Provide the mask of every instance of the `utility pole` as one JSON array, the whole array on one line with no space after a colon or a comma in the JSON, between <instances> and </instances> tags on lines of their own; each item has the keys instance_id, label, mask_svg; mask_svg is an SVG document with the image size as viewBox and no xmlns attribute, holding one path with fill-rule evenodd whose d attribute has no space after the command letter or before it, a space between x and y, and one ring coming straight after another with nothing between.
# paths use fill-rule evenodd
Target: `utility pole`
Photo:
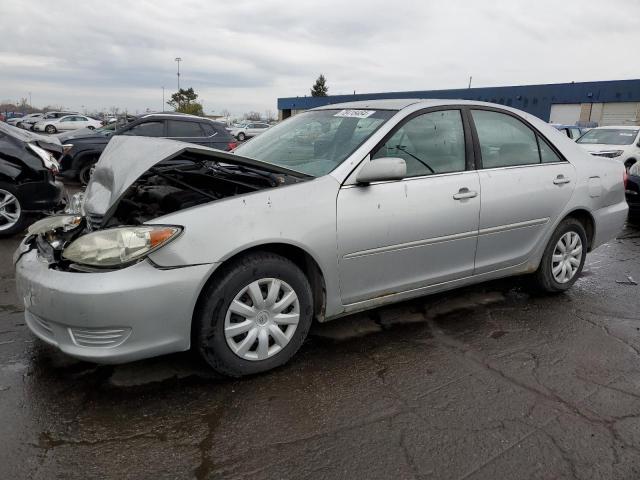
<instances>
[{"instance_id":1,"label":"utility pole","mask_svg":"<svg viewBox=\"0 0 640 480\"><path fill-rule=\"evenodd\" d=\"M166 87L162 86L162 110L160 111L164 112L165 110L165 106L164 108L165 102L165 88Z\"/></svg>"},{"instance_id":2,"label":"utility pole","mask_svg":"<svg viewBox=\"0 0 640 480\"><path fill-rule=\"evenodd\" d=\"M472 76L469 77L469 82L468 87L470 90L472 81Z\"/></svg>"},{"instance_id":3,"label":"utility pole","mask_svg":"<svg viewBox=\"0 0 640 480\"><path fill-rule=\"evenodd\" d=\"M30 92L28 92L29 96L29 106L31 110L33 110L32 101L31 102L32 97L32 93Z\"/></svg>"},{"instance_id":4,"label":"utility pole","mask_svg":"<svg viewBox=\"0 0 640 480\"><path fill-rule=\"evenodd\" d=\"M180 89L180 62L183 60L179 57L176 57L175 60L177 63L177 74L178 88L178 92Z\"/></svg>"}]
</instances>

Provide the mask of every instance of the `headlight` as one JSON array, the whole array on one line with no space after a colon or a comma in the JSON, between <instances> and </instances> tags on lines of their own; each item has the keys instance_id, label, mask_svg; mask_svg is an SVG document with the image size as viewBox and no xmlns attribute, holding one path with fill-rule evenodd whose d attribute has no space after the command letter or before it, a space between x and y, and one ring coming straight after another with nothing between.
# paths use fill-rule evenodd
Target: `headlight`
<instances>
[{"instance_id":1,"label":"headlight","mask_svg":"<svg viewBox=\"0 0 640 480\"><path fill-rule=\"evenodd\" d=\"M141 259L150 253L165 245L180 234L183 228L175 226L141 226L137 227L119 227L90 233L75 240L63 251L63 257L76 263L100 267L112 267L131 263Z\"/></svg>"},{"instance_id":2,"label":"headlight","mask_svg":"<svg viewBox=\"0 0 640 480\"><path fill-rule=\"evenodd\" d=\"M592 155L605 157L610 158L614 158L622 155L625 152L622 150L612 150L610 151L609 151L592 152Z\"/></svg>"},{"instance_id":3,"label":"headlight","mask_svg":"<svg viewBox=\"0 0 640 480\"><path fill-rule=\"evenodd\" d=\"M60 167L58 163L51 153L44 149L34 144L28 143L28 147L42 160L43 164L46 168L50 170L54 173L58 173Z\"/></svg>"},{"instance_id":4,"label":"headlight","mask_svg":"<svg viewBox=\"0 0 640 480\"><path fill-rule=\"evenodd\" d=\"M71 230L77 227L81 222L82 217L75 215L58 215L44 218L34 223L28 227L28 235L36 235L61 228L65 231Z\"/></svg>"}]
</instances>

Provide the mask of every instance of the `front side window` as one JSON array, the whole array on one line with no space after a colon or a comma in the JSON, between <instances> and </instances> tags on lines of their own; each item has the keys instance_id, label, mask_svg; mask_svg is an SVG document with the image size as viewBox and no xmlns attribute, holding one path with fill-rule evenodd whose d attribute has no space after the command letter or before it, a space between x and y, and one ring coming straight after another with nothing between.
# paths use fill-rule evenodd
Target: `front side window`
<instances>
[{"instance_id":1,"label":"front side window","mask_svg":"<svg viewBox=\"0 0 640 480\"><path fill-rule=\"evenodd\" d=\"M138 124L121 133L124 135L138 136L159 137L164 137L164 121L152 121Z\"/></svg>"},{"instance_id":2,"label":"front side window","mask_svg":"<svg viewBox=\"0 0 640 480\"><path fill-rule=\"evenodd\" d=\"M492 168L534 164L540 163L540 158L536 134L522 122L507 114L483 110L471 110L480 145L483 168Z\"/></svg>"},{"instance_id":3,"label":"front side window","mask_svg":"<svg viewBox=\"0 0 640 480\"><path fill-rule=\"evenodd\" d=\"M426 113L412 118L398 128L387 141L373 153L372 160L384 157L393 157L405 159L407 167L407 177L411 177L461 171L465 170L465 151L464 132L460 110L449 110Z\"/></svg>"},{"instance_id":4,"label":"front side window","mask_svg":"<svg viewBox=\"0 0 640 480\"><path fill-rule=\"evenodd\" d=\"M302 112L268 129L248 142L244 143L235 150L236 154L262 161L317 177L329 173L339 165L396 112L391 110L358 110L325 109Z\"/></svg>"},{"instance_id":5,"label":"front side window","mask_svg":"<svg viewBox=\"0 0 640 480\"><path fill-rule=\"evenodd\" d=\"M580 130L577 128L572 128L570 129L571 133L571 137L572 139L576 139L580 137Z\"/></svg>"},{"instance_id":6,"label":"front side window","mask_svg":"<svg viewBox=\"0 0 640 480\"><path fill-rule=\"evenodd\" d=\"M198 122L178 121L172 120L168 120L168 137L203 137L203 132Z\"/></svg>"},{"instance_id":7,"label":"front side window","mask_svg":"<svg viewBox=\"0 0 640 480\"><path fill-rule=\"evenodd\" d=\"M639 131L638 129L626 129L604 128L588 130L576 143L591 144L622 145L629 145L633 143L637 136Z\"/></svg>"}]
</instances>

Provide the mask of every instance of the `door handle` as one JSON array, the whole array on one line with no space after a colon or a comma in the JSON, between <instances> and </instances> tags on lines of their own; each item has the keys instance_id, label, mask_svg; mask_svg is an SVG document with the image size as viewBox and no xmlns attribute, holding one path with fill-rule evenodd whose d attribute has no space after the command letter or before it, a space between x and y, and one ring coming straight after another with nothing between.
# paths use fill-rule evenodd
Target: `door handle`
<instances>
[{"instance_id":1,"label":"door handle","mask_svg":"<svg viewBox=\"0 0 640 480\"><path fill-rule=\"evenodd\" d=\"M553 182L554 184L559 185L570 183L571 179L567 178L563 176L565 175L559 174Z\"/></svg>"},{"instance_id":2,"label":"door handle","mask_svg":"<svg viewBox=\"0 0 640 480\"><path fill-rule=\"evenodd\" d=\"M477 196L477 192L475 191L470 191L468 188L464 187L460 188L459 192L453 195L453 199L456 200L460 200L473 198Z\"/></svg>"}]
</instances>

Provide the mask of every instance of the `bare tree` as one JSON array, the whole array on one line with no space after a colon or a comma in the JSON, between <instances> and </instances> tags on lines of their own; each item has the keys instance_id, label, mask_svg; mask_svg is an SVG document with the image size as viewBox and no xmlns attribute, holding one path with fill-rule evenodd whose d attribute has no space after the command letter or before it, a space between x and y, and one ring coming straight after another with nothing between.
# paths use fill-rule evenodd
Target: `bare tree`
<instances>
[{"instance_id":1,"label":"bare tree","mask_svg":"<svg viewBox=\"0 0 640 480\"><path fill-rule=\"evenodd\" d=\"M271 122L275 120L276 118L274 112L271 110L269 109L265 111L264 116L264 117L267 122Z\"/></svg>"},{"instance_id":2,"label":"bare tree","mask_svg":"<svg viewBox=\"0 0 640 480\"><path fill-rule=\"evenodd\" d=\"M243 117L247 120L255 121L259 121L261 119L260 114L260 113L255 111L251 111L249 112L244 114Z\"/></svg>"}]
</instances>

